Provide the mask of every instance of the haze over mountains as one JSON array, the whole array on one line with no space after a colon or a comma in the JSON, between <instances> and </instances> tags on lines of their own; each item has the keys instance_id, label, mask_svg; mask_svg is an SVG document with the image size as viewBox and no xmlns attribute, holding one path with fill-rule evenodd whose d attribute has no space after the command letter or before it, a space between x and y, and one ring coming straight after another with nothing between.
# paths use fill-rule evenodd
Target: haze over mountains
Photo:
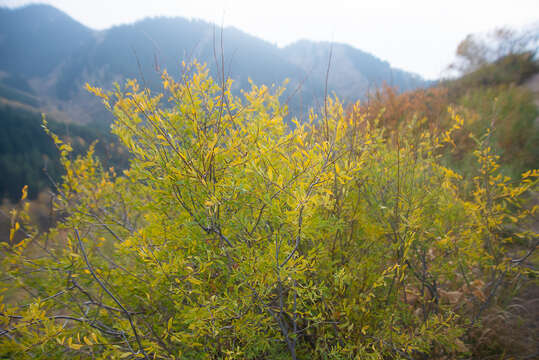
<instances>
[{"instance_id":1,"label":"haze over mountains","mask_svg":"<svg viewBox=\"0 0 539 360\"><path fill-rule=\"evenodd\" d=\"M131 78L143 79L150 88L159 88L160 72L165 69L175 77L181 73L181 61L197 60L208 65L213 76L217 76L217 66L221 60L221 35L225 73L235 81L234 90L249 87L249 77L257 84L280 85L288 78L287 93L283 97L294 94L289 103L292 113L300 113L309 107L319 105L324 96L325 80L331 44L303 41L281 48L231 27L221 29L205 21L180 18L148 18L129 25L116 26L103 31L95 31L84 26L56 8L46 5L31 5L15 9L0 8L0 98L11 104L21 104L47 112L59 120L87 123L107 123L110 118L99 101L82 88L86 82L106 89L111 87L113 82ZM374 56L344 44L333 44L328 89L346 101L353 101L363 97L368 89L379 87L384 81L404 91L429 84L419 76L395 68Z\"/></svg>"}]
</instances>

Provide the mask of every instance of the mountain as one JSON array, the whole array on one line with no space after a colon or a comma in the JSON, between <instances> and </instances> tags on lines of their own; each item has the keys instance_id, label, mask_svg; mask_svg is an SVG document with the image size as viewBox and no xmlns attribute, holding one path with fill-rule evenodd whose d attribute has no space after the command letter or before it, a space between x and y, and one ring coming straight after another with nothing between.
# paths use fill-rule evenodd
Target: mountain
<instances>
[{"instance_id":1,"label":"mountain","mask_svg":"<svg viewBox=\"0 0 539 360\"><path fill-rule=\"evenodd\" d=\"M130 25L117 26L102 32L96 33L94 38L72 54L70 59L65 65L58 77L55 90L58 99L65 101L83 96L93 97L85 92L81 94L81 86L86 82L108 89L114 81L120 81L126 78L137 78L145 82L147 86L153 89L160 89L160 74L163 69L176 76L180 76L182 70L180 64L183 59L187 62L195 59L208 65L213 76L219 78L217 68L221 68L221 31L208 23L202 21L179 18L154 18L140 21ZM303 74L303 69L285 60L277 47L233 28L223 29L225 73L235 80L235 90L249 87L249 77L257 84L280 84L288 77L293 85L299 74Z\"/></svg>"},{"instance_id":2,"label":"mountain","mask_svg":"<svg viewBox=\"0 0 539 360\"><path fill-rule=\"evenodd\" d=\"M369 89L373 90L385 82L392 86L396 86L401 91L411 90L428 84L419 76L398 69L392 68L389 63L381 60L372 55L345 44L334 44L327 42L314 42L302 40L284 48L282 52L288 61L299 66L310 75L314 83L325 85L325 80L329 63L328 87L330 91L334 91L345 100L354 101L363 96Z\"/></svg>"},{"instance_id":3,"label":"mountain","mask_svg":"<svg viewBox=\"0 0 539 360\"><path fill-rule=\"evenodd\" d=\"M393 68L387 63L367 53L347 45L303 41L281 48L232 27L221 29L206 21L161 17L145 19L132 24L116 26L103 31L97 31L87 28L56 8L46 5L30 5L21 8L0 10L0 77L0 97L12 102L26 104L52 114L59 120L85 123L110 121L110 117L96 99L82 88L86 82L109 89L115 81L120 82L128 78L137 78L154 90L160 87L160 72L164 69L177 77L181 72L181 61L189 62L194 59L207 64L213 77L219 77L218 69L224 68L226 75L234 79L234 91L248 87L250 78L257 84L280 85L288 78L287 92L283 97L290 100L291 113L302 114L308 107L318 104L324 95L326 73L330 49L332 45L331 66L328 83L328 91L348 101L353 101L364 96L367 90L375 88L386 82L404 90L425 86L426 82L417 75Z\"/></svg>"},{"instance_id":4,"label":"mountain","mask_svg":"<svg viewBox=\"0 0 539 360\"><path fill-rule=\"evenodd\" d=\"M3 55L0 58L0 69L11 74L27 77L43 77L49 74L78 48L92 37L93 31L80 24L56 8L46 5L34 5L12 10L0 8L0 50Z\"/></svg>"}]
</instances>

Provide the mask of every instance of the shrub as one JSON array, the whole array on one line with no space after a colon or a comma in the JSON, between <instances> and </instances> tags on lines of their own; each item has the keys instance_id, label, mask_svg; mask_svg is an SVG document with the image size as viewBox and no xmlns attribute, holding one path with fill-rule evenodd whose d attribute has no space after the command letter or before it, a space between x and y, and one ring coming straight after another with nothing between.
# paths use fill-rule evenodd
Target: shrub
<instances>
[{"instance_id":1,"label":"shrub","mask_svg":"<svg viewBox=\"0 0 539 360\"><path fill-rule=\"evenodd\" d=\"M420 358L468 353L464 336L495 297L501 283L524 271L518 266L532 253L523 250L510 259L505 246L517 238L524 244L535 235L522 230L508 231L508 224L518 224L535 210L519 209L519 197L537 183L538 171L529 171L516 186L498 174L496 158L484 137L476 151L480 171L467 185L458 173L439 164L440 154L451 147L451 136L462 127L463 119L453 114L453 127L439 138L427 132L386 141L378 119L369 119L360 113L345 118L340 101L329 98L324 114L311 114L309 121L289 129L283 119L287 112L277 99L282 90L254 86L239 99L230 93L231 82L215 84L204 67L194 64L178 82L163 74L164 94L153 95L132 81L110 93L90 88L116 116L112 129L132 154L131 166L121 174L102 167L91 149L85 157L70 158L70 146L51 134L59 149L66 173L57 191L56 208L65 218L46 234L38 234L27 221L24 203L12 213L12 237L24 230L25 240L2 244L2 288L0 351L3 357L36 358L75 357L84 358L269 359Z\"/></svg>"}]
</instances>

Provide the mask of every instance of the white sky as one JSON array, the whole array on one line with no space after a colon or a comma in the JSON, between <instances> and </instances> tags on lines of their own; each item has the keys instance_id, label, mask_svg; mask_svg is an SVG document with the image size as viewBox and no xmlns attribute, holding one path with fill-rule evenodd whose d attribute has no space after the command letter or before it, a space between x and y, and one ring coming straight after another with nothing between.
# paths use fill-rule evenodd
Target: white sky
<instances>
[{"instance_id":1,"label":"white sky","mask_svg":"<svg viewBox=\"0 0 539 360\"><path fill-rule=\"evenodd\" d=\"M389 62L396 67L417 73L429 79L438 78L452 59L457 45L467 34L488 31L496 27L507 25L517 28L539 22L539 0L454 0L450 1L424 0L323 0L269 0L265 1L245 0L45 0L40 2L52 4L87 26L96 29L104 29L113 25L128 23L150 16L178 16L203 19L214 23L234 26L250 34L281 46L303 39L331 41L347 43ZM0 5L10 7L35 2L30 0L0 0Z\"/></svg>"}]
</instances>

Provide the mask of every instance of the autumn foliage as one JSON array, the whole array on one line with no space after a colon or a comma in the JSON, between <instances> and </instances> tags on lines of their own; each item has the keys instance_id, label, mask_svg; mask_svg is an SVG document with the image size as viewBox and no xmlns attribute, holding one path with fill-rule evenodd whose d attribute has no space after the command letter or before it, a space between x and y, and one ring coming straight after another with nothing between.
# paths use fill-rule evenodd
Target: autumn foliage
<instances>
[{"instance_id":1,"label":"autumn foliage","mask_svg":"<svg viewBox=\"0 0 539 360\"><path fill-rule=\"evenodd\" d=\"M366 111L356 104L347 115L338 99L329 99L324 112L311 114L309 121L287 127L286 108L278 102L282 89L254 86L240 98L230 92L231 82L214 82L202 65L187 66L180 81L163 74L163 94L154 94L132 81L110 93L90 88L116 116L112 129L133 156L129 168L121 173L103 168L91 149L86 156L72 158L70 145L50 133L61 153L66 174L58 185L54 208L63 220L45 234L34 231L25 214L24 194L21 208L12 211L12 237L24 231L24 239L1 244L2 286L0 356L13 358L222 359L324 359L455 358L472 354L474 346L467 334L481 326L481 316L508 284L514 286L530 271L521 265L531 256L537 236L522 225L537 209L523 205L524 194L537 186L538 170L526 171L516 182L500 174L499 159L491 145L491 131L476 135L476 173L466 178L441 162L443 154L455 149L453 138L461 135L467 121L456 109L446 110L448 127L416 126L423 118L441 111L443 94L423 92L403 98L387 93L399 110ZM409 102L415 110L422 103L422 113L406 126L414 131L401 131L388 141L388 123L396 123Z\"/></svg>"}]
</instances>

